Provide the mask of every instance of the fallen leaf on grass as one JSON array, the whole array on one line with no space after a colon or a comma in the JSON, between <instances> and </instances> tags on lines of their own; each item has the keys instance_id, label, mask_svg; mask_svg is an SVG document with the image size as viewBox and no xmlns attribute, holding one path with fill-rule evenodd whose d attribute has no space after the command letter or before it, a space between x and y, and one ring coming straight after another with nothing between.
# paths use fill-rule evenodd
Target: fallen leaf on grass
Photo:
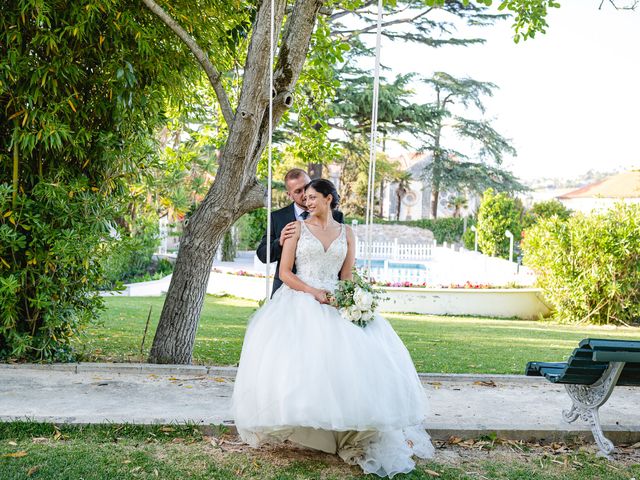
<instances>
[{"instance_id":1,"label":"fallen leaf on grass","mask_svg":"<svg viewBox=\"0 0 640 480\"><path fill-rule=\"evenodd\" d=\"M12 446L17 446L17 443L14 441L9 441L8 444Z\"/></svg>"},{"instance_id":2,"label":"fallen leaf on grass","mask_svg":"<svg viewBox=\"0 0 640 480\"><path fill-rule=\"evenodd\" d=\"M0 455L0 458L19 458L27 456L28 452L26 451L17 451L19 452L15 452L7 454Z\"/></svg>"},{"instance_id":3,"label":"fallen leaf on grass","mask_svg":"<svg viewBox=\"0 0 640 480\"><path fill-rule=\"evenodd\" d=\"M33 466L35 467L31 467L27 472L27 476L31 476L35 473L40 469L40 466Z\"/></svg>"},{"instance_id":4,"label":"fallen leaf on grass","mask_svg":"<svg viewBox=\"0 0 640 480\"><path fill-rule=\"evenodd\" d=\"M439 477L440 475L439 473L432 470L426 469L425 468L424 472L431 476L435 477Z\"/></svg>"},{"instance_id":5,"label":"fallen leaf on grass","mask_svg":"<svg viewBox=\"0 0 640 480\"><path fill-rule=\"evenodd\" d=\"M46 443L48 440L48 438L44 437L33 437L32 440L33 443Z\"/></svg>"},{"instance_id":6,"label":"fallen leaf on grass","mask_svg":"<svg viewBox=\"0 0 640 480\"><path fill-rule=\"evenodd\" d=\"M490 387L497 387L496 383L492 380L487 380L489 381L476 381L473 383L474 385Z\"/></svg>"},{"instance_id":7,"label":"fallen leaf on grass","mask_svg":"<svg viewBox=\"0 0 640 480\"><path fill-rule=\"evenodd\" d=\"M165 426L160 428L160 431L165 432L171 432L175 431L175 429L171 427L167 427Z\"/></svg>"}]
</instances>

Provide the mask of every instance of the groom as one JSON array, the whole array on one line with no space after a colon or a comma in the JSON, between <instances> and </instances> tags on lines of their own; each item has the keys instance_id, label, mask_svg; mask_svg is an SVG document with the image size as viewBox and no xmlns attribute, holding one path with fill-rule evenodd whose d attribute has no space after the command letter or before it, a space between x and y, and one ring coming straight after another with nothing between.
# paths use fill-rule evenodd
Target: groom
<instances>
[{"instance_id":1,"label":"groom","mask_svg":"<svg viewBox=\"0 0 640 480\"><path fill-rule=\"evenodd\" d=\"M282 284L279 275L279 271L282 247L286 239L294 235L295 227L295 221L306 219L309 213L306 208L304 186L312 180L303 169L295 168L288 171L285 176L284 181L287 194L293 203L283 208L271 213L271 249L270 260L278 262L274 277L272 296ZM267 236L265 232L256 253L261 262L266 264L267 258ZM344 223L343 213L333 209L333 218L340 223Z\"/></svg>"}]
</instances>

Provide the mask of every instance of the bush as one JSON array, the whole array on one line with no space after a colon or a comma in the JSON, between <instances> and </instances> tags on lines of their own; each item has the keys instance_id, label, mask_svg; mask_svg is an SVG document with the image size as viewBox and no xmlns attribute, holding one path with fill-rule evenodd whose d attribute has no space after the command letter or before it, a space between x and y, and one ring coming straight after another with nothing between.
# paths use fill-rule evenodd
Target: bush
<instances>
[{"instance_id":1,"label":"bush","mask_svg":"<svg viewBox=\"0 0 640 480\"><path fill-rule=\"evenodd\" d=\"M470 218L467 225L467 229L463 235L461 241L465 249L473 251L475 249L475 245L476 233L471 230L471 226L476 224L475 219Z\"/></svg>"},{"instance_id":2,"label":"bush","mask_svg":"<svg viewBox=\"0 0 640 480\"><path fill-rule=\"evenodd\" d=\"M514 235L514 252L517 247L521 236L522 228L521 220L523 212L522 204L516 199L510 197L505 193L496 193L491 188L485 191L478 213L478 243L480 251L488 255L509 258L509 240L504 234L508 230Z\"/></svg>"},{"instance_id":3,"label":"bush","mask_svg":"<svg viewBox=\"0 0 640 480\"><path fill-rule=\"evenodd\" d=\"M157 220L150 217L138 221L139 225L133 227L131 233L126 233L118 242L118 246L101 260L105 271L105 281L99 288L109 290L117 289L121 283L131 283L137 281L146 281L139 278L155 274L155 268L152 264L152 256L157 249L160 241L158 234L159 229Z\"/></svg>"},{"instance_id":4,"label":"bush","mask_svg":"<svg viewBox=\"0 0 640 480\"><path fill-rule=\"evenodd\" d=\"M441 245L443 242L454 243L462 242L466 244L463 240L464 218L448 218L426 219L402 221L388 220L373 217L374 224L397 224L417 227L426 229L430 231L434 234L434 239ZM364 225L364 217L350 216L345 218L345 223L351 225L352 220L357 220L360 225ZM470 217L467 220L467 233L470 227L476 223L474 219ZM473 238L472 236L471 249L473 249Z\"/></svg>"},{"instance_id":5,"label":"bush","mask_svg":"<svg viewBox=\"0 0 640 480\"><path fill-rule=\"evenodd\" d=\"M73 355L70 345L72 337L83 330L102 308L103 304L95 286L104 281L101 259L112 247L114 240L109 236L108 221L114 214L113 200L89 189L85 182L76 181L67 185L61 182L39 182L29 196L20 193L12 206L12 190L9 186L0 184L0 359L15 358L27 358L52 361L72 361Z\"/></svg>"},{"instance_id":6,"label":"bush","mask_svg":"<svg viewBox=\"0 0 640 480\"><path fill-rule=\"evenodd\" d=\"M638 321L640 314L640 206L620 204L607 212L589 215L577 214L564 221L556 216L539 222L528 231L523 243L525 263L538 273L538 283L554 306L558 320L565 322L580 322L587 321L597 324L627 324Z\"/></svg>"},{"instance_id":7,"label":"bush","mask_svg":"<svg viewBox=\"0 0 640 480\"><path fill-rule=\"evenodd\" d=\"M547 219L556 216L563 220L568 219L573 212L565 206L559 201L554 199L554 200L545 201L534 203L532 207L526 213L523 220L523 224L524 228L528 228L543 219Z\"/></svg>"},{"instance_id":8,"label":"bush","mask_svg":"<svg viewBox=\"0 0 640 480\"><path fill-rule=\"evenodd\" d=\"M236 222L237 232L237 250L256 250L262 238L266 231L267 221L265 208L260 208L244 215Z\"/></svg>"},{"instance_id":9,"label":"bush","mask_svg":"<svg viewBox=\"0 0 640 480\"><path fill-rule=\"evenodd\" d=\"M464 222L464 218L439 218L435 219L424 219L402 222L407 225L413 225L430 230L434 235L434 237L438 244L442 244L443 242L452 243L456 243L461 241L463 234ZM472 223L474 222L468 222L467 229Z\"/></svg>"},{"instance_id":10,"label":"bush","mask_svg":"<svg viewBox=\"0 0 640 480\"><path fill-rule=\"evenodd\" d=\"M224 235L222 245L221 251L222 255L222 261L230 262L234 261L237 253L233 235L231 230L227 230Z\"/></svg>"}]
</instances>

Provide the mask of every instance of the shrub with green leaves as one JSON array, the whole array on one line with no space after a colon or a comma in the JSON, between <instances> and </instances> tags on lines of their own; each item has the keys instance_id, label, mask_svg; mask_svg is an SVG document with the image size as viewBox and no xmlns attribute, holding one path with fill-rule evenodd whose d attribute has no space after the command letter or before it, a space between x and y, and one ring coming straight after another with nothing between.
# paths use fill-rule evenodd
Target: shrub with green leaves
<instances>
[{"instance_id":1,"label":"shrub with green leaves","mask_svg":"<svg viewBox=\"0 0 640 480\"><path fill-rule=\"evenodd\" d=\"M104 269L104 283L98 287L104 290L113 290L118 288L120 284L141 281L151 280L153 275L158 270L152 263L152 257L160 242L159 235L159 227L157 219L152 216L143 216L133 222L126 222L131 225L127 232L120 233L116 248L112 248L109 254L100 259Z\"/></svg>"},{"instance_id":2,"label":"shrub with green leaves","mask_svg":"<svg viewBox=\"0 0 640 480\"><path fill-rule=\"evenodd\" d=\"M525 214L523 220L523 227L526 229L533 225L538 221L556 216L563 220L568 219L573 212L557 200L553 199L551 200L538 202L534 203L530 209Z\"/></svg>"},{"instance_id":3,"label":"shrub with green leaves","mask_svg":"<svg viewBox=\"0 0 640 480\"><path fill-rule=\"evenodd\" d=\"M238 243L237 248L240 250L255 250L258 246L262 238L266 231L267 222L266 213L266 209L260 208L244 215L235 223L238 230Z\"/></svg>"},{"instance_id":4,"label":"shrub with green leaves","mask_svg":"<svg viewBox=\"0 0 640 480\"><path fill-rule=\"evenodd\" d=\"M416 226L430 230L434 234L434 238L438 244L442 244L443 242L454 243L461 241L463 235L464 225L464 218L449 218L423 219L404 222L402 223ZM474 222L468 220L467 228Z\"/></svg>"},{"instance_id":5,"label":"shrub with green leaves","mask_svg":"<svg viewBox=\"0 0 640 480\"><path fill-rule=\"evenodd\" d=\"M523 244L525 264L534 269L538 276L538 283L555 308L555 316L562 322L588 322L596 324L623 324L638 323L640 316L640 205L617 204L614 208L606 212L589 215L577 214L565 220L556 216L539 222L527 231Z\"/></svg>"},{"instance_id":6,"label":"shrub with green leaves","mask_svg":"<svg viewBox=\"0 0 640 480\"><path fill-rule=\"evenodd\" d=\"M169 94L179 93L194 72L193 62L179 50L176 38L141 5L116 2L70 2L62 0L22 0L3 4L0 21L0 359L71 360L70 340L94 318L103 303L95 292L104 280L101 261L114 247L114 239L133 199L131 187L154 161L153 131L164 121L163 110Z\"/></svg>"},{"instance_id":7,"label":"shrub with green leaves","mask_svg":"<svg viewBox=\"0 0 640 480\"><path fill-rule=\"evenodd\" d=\"M523 210L520 201L504 193L497 193L491 188L485 191L479 208L477 224L479 250L488 255L509 258L509 239L504 235L507 230L514 235L514 250L520 240L522 229L521 219Z\"/></svg>"},{"instance_id":8,"label":"shrub with green leaves","mask_svg":"<svg viewBox=\"0 0 640 480\"><path fill-rule=\"evenodd\" d=\"M102 302L94 286L103 282L102 269L98 260L101 255L108 253L113 243L107 227L117 208L117 204L111 199L91 190L86 181L77 180L66 184L41 182L34 186L29 196L20 194L13 202L11 188L7 185L0 185L0 358L28 358L44 360L69 361L74 358L68 344L72 337L88 325L102 307Z\"/></svg>"}]
</instances>

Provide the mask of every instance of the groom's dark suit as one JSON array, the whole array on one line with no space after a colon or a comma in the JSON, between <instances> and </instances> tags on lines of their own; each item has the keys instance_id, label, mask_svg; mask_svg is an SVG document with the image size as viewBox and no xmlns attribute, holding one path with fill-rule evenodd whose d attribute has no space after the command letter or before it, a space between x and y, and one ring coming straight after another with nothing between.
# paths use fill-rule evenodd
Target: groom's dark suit
<instances>
[{"instance_id":1,"label":"groom's dark suit","mask_svg":"<svg viewBox=\"0 0 640 480\"><path fill-rule=\"evenodd\" d=\"M277 265L274 277L272 295L283 284L279 277L279 272L282 249L280 245L280 236L282 231L287 224L296 220L294 204L293 203L288 206L271 213L271 261L277 261ZM265 232L256 253L259 259L265 264L267 260L267 236ZM343 213L337 210L332 210L333 218L340 223L344 223Z\"/></svg>"}]
</instances>

